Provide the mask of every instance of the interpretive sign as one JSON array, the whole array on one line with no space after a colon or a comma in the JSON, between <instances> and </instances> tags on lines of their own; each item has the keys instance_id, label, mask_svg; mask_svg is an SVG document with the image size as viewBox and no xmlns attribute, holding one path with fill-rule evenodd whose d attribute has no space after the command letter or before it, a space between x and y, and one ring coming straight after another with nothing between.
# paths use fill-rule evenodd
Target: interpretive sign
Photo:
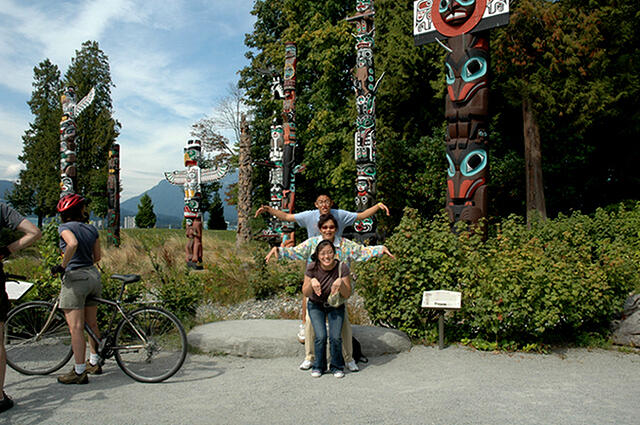
<instances>
[{"instance_id":1,"label":"interpretive sign","mask_svg":"<svg viewBox=\"0 0 640 425\"><path fill-rule=\"evenodd\" d=\"M422 306L423 308L442 309L461 309L461 292L442 290L435 290L433 291L423 291Z\"/></svg>"}]
</instances>

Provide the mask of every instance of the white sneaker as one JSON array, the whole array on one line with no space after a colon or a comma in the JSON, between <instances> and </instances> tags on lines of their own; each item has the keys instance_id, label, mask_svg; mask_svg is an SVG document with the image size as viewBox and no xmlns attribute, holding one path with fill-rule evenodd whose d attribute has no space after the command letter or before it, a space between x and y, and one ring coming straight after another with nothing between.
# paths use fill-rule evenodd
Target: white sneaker
<instances>
[{"instance_id":1,"label":"white sneaker","mask_svg":"<svg viewBox=\"0 0 640 425\"><path fill-rule=\"evenodd\" d=\"M297 339L299 343L304 344L305 342L305 325L300 323L299 328L297 335Z\"/></svg>"},{"instance_id":2,"label":"white sneaker","mask_svg":"<svg viewBox=\"0 0 640 425\"><path fill-rule=\"evenodd\" d=\"M322 372L318 370L314 370L311 372L311 376L315 378L318 378L322 376Z\"/></svg>"},{"instance_id":3,"label":"white sneaker","mask_svg":"<svg viewBox=\"0 0 640 425\"><path fill-rule=\"evenodd\" d=\"M347 368L352 372L357 372L360 370L355 361L356 360L352 360L352 361L346 363Z\"/></svg>"},{"instance_id":4,"label":"white sneaker","mask_svg":"<svg viewBox=\"0 0 640 425\"><path fill-rule=\"evenodd\" d=\"M302 370L307 370L311 368L312 366L312 362L308 360L305 359L300 365L299 368Z\"/></svg>"},{"instance_id":5,"label":"white sneaker","mask_svg":"<svg viewBox=\"0 0 640 425\"><path fill-rule=\"evenodd\" d=\"M337 370L333 373L333 374L335 378L343 378L345 375L343 371Z\"/></svg>"}]
</instances>

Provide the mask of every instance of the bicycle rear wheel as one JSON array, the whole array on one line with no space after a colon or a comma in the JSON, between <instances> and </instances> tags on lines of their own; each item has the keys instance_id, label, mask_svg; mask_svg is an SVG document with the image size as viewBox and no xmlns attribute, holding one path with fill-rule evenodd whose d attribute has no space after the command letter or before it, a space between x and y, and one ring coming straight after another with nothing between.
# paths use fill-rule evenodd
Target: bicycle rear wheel
<instances>
[{"instance_id":1,"label":"bicycle rear wheel","mask_svg":"<svg viewBox=\"0 0 640 425\"><path fill-rule=\"evenodd\" d=\"M185 359L187 351L187 340L185 331L179 320L172 313L157 307L143 307L128 315L128 321L124 319L120 321L116 330L114 351L116 360L120 368L128 375L137 381L150 383L163 381L175 374L181 367Z\"/></svg>"},{"instance_id":2,"label":"bicycle rear wheel","mask_svg":"<svg viewBox=\"0 0 640 425\"><path fill-rule=\"evenodd\" d=\"M49 324L44 328L55 305L42 301L35 301L20 305L9 312L5 327L5 345L7 356L7 364L18 372L28 375L45 375L57 371L68 362L72 355L71 339L69 331L64 315L61 310L56 310Z\"/></svg>"}]
</instances>

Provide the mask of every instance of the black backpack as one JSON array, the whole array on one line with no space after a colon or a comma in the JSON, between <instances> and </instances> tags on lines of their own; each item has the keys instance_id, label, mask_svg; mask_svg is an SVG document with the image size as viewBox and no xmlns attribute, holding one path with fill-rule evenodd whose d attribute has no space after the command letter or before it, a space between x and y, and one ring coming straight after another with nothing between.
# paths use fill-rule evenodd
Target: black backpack
<instances>
[{"instance_id":1,"label":"black backpack","mask_svg":"<svg viewBox=\"0 0 640 425\"><path fill-rule=\"evenodd\" d=\"M353 360L357 362L366 363L368 363L368 359L362 352L361 344L359 342L355 337L352 337L353 356Z\"/></svg>"}]
</instances>

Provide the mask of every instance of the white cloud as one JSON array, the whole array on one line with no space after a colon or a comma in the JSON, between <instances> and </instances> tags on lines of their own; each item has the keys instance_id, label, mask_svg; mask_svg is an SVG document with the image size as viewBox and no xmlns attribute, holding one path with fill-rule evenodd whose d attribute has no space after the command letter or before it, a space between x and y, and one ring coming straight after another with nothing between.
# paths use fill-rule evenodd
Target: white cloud
<instances>
[{"instance_id":1,"label":"white cloud","mask_svg":"<svg viewBox=\"0 0 640 425\"><path fill-rule=\"evenodd\" d=\"M109 58L112 79L116 86L111 90L115 116L123 125L118 141L121 145L121 173L124 190L121 198L135 196L154 185L163 177L162 172L183 168L182 148L189 137L191 124L213 109L218 100L226 95L226 85L237 80L236 71L246 63L242 41L255 19L249 12L254 0L175 0L167 3L154 0L76 0L52 2L48 0L0 0L0 93L0 175L16 174L21 164L16 160L22 148L20 139L31 117L25 103L30 98L33 67L46 58L58 65L63 76L74 54L85 40L96 40ZM1 95L9 88L12 99Z\"/></svg>"}]
</instances>

